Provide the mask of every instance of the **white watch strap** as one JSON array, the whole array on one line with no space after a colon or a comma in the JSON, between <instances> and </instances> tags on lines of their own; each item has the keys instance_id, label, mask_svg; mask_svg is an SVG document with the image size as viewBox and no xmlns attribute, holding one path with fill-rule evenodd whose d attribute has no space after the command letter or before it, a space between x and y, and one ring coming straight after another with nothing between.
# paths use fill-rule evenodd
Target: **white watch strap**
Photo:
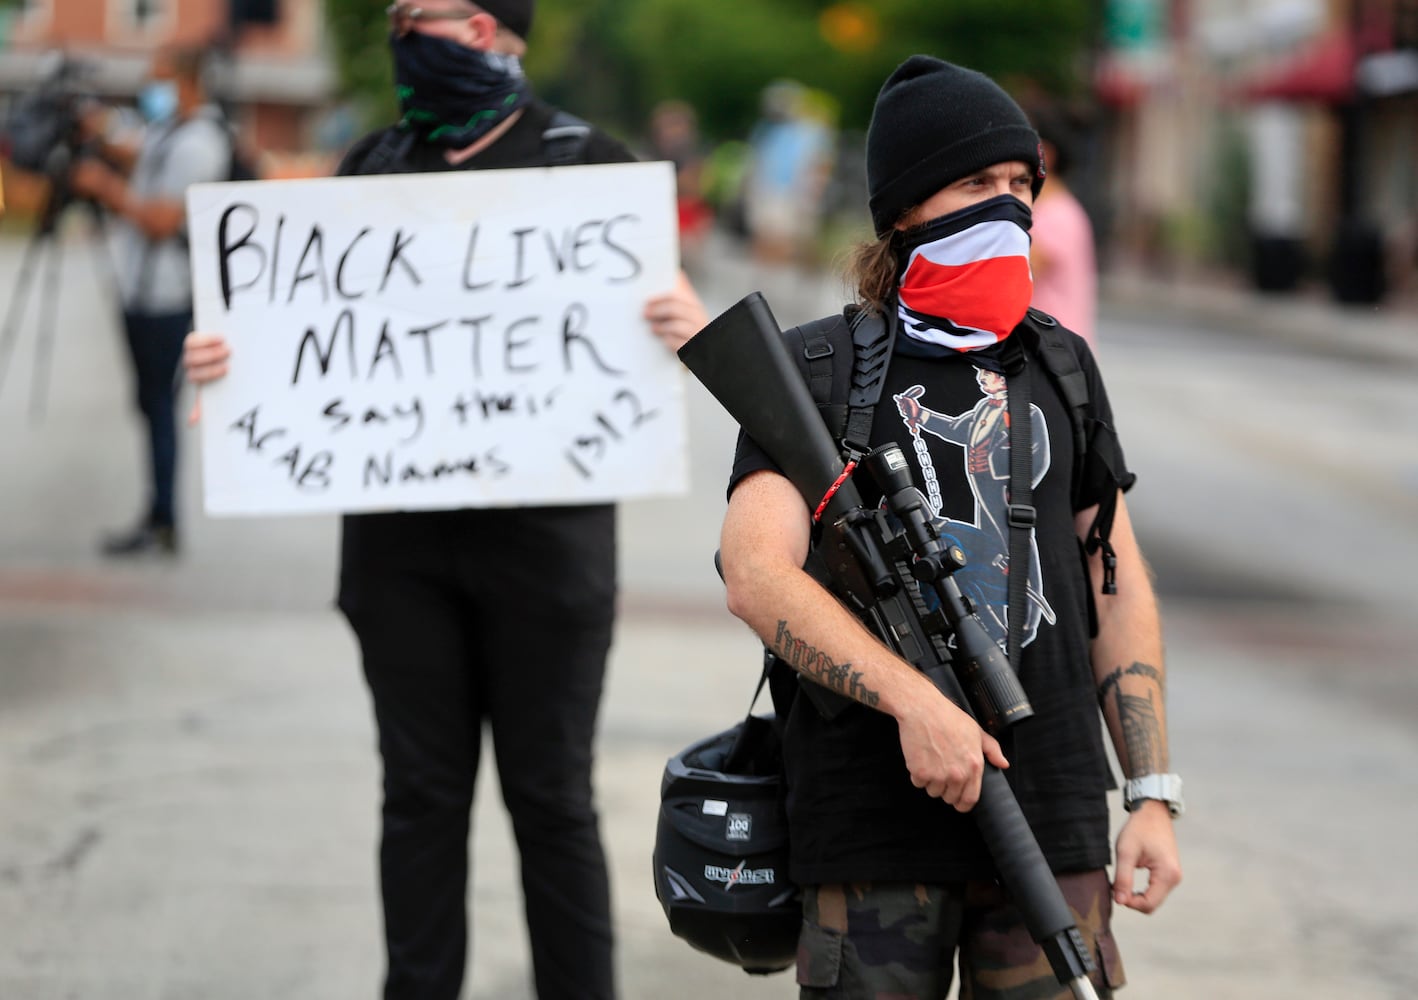
<instances>
[{"instance_id":1,"label":"white watch strap","mask_svg":"<svg viewBox=\"0 0 1418 1000\"><path fill-rule=\"evenodd\" d=\"M1172 815L1177 818L1184 813L1184 804L1182 796L1182 778L1174 773L1153 773L1129 779L1123 787L1123 802L1125 810L1132 812L1140 801L1155 800L1166 802Z\"/></svg>"}]
</instances>

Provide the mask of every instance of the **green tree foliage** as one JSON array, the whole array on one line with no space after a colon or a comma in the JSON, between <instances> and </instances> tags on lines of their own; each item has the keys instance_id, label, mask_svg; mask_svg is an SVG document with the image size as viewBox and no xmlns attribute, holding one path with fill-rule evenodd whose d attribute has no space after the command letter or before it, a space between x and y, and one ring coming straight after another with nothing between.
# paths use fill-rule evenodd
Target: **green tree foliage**
<instances>
[{"instance_id":1,"label":"green tree foliage","mask_svg":"<svg viewBox=\"0 0 1418 1000\"><path fill-rule=\"evenodd\" d=\"M333 56L344 93L355 102L365 125L372 126L392 121L398 111L393 93L392 72L388 51L388 22L382 12L387 4L368 0L324 0L325 14Z\"/></svg>"},{"instance_id":2,"label":"green tree foliage","mask_svg":"<svg viewBox=\"0 0 1418 1000\"><path fill-rule=\"evenodd\" d=\"M684 98L698 109L705 132L719 139L743 134L757 116L762 88L775 79L790 78L826 92L839 103L843 127L864 128L878 87L895 65L912 52L925 52L982 70L1018 90L1037 89L1061 96L1077 91L1088 46L1096 35L1100 6L1092 0L712 0L539 0L527 67L540 92L554 102L627 134L637 134L654 102L667 98ZM324 0L342 81L372 120L390 121L394 113L382 0ZM870 29L850 44L829 42L824 20L844 10L855 13Z\"/></svg>"},{"instance_id":3,"label":"green tree foliage","mask_svg":"<svg viewBox=\"0 0 1418 1000\"><path fill-rule=\"evenodd\" d=\"M920 51L982 70L1020 91L1038 90L1057 95L1075 94L1083 83L1087 51L1098 30L1099 4L1089 0L769 0L539 0L539 20L554 10L562 19L557 38L576 54L568 58L540 52L534 77L544 90L581 112L627 125L642 120L655 101L669 97L685 98L698 109L706 132L719 137L742 134L756 117L762 88L776 78L791 78L832 95L840 105L844 127L864 128L880 83L904 57ZM834 47L825 36L824 20L836 8L855 8L874 24L875 43L863 48Z\"/></svg>"}]
</instances>

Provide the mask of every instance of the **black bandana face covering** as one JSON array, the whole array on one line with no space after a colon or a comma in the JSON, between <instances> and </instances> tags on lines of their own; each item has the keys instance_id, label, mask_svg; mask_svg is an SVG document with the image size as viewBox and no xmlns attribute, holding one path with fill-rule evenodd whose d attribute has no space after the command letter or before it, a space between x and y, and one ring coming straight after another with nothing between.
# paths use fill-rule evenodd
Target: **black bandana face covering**
<instances>
[{"instance_id":1,"label":"black bandana face covering","mask_svg":"<svg viewBox=\"0 0 1418 1000\"><path fill-rule=\"evenodd\" d=\"M531 89L515 56L476 50L446 39L411 31L404 35L391 37L397 93L403 116L399 128L414 131L423 142L452 149L464 149L531 101Z\"/></svg>"}]
</instances>

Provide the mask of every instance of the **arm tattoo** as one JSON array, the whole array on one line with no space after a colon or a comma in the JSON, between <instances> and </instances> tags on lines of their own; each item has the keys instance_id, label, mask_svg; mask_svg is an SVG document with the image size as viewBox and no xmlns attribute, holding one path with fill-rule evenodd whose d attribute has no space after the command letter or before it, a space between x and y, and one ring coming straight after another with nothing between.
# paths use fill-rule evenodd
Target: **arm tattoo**
<instances>
[{"instance_id":1,"label":"arm tattoo","mask_svg":"<svg viewBox=\"0 0 1418 1000\"><path fill-rule=\"evenodd\" d=\"M1161 674L1155 667L1139 662L1135 662L1126 669L1119 667L1106 676L1099 686L1098 693L1100 705L1105 705L1110 694L1114 696L1127 757L1122 763L1127 774L1134 775L1163 772L1167 765L1165 748L1161 735L1161 728L1152 691L1143 696L1122 693L1118 686L1124 674L1151 678L1161 686Z\"/></svg>"},{"instance_id":2,"label":"arm tattoo","mask_svg":"<svg viewBox=\"0 0 1418 1000\"><path fill-rule=\"evenodd\" d=\"M1157 682L1161 687L1162 681L1160 671L1151 665L1139 662L1134 662L1126 671L1128 674L1148 677Z\"/></svg>"},{"instance_id":3,"label":"arm tattoo","mask_svg":"<svg viewBox=\"0 0 1418 1000\"><path fill-rule=\"evenodd\" d=\"M1139 662L1135 662L1125 670L1121 666L1115 669L1103 679L1098 688L1098 698L1100 706L1104 704L1109 693L1119 682L1124 674L1149 677L1161 685L1161 676L1159 671L1153 666Z\"/></svg>"},{"instance_id":4,"label":"arm tattoo","mask_svg":"<svg viewBox=\"0 0 1418 1000\"><path fill-rule=\"evenodd\" d=\"M1121 666L1109 673L1099 685L1097 695L1100 707L1105 706L1107 697L1112 690L1118 683L1121 678L1123 672Z\"/></svg>"},{"instance_id":5,"label":"arm tattoo","mask_svg":"<svg viewBox=\"0 0 1418 1000\"><path fill-rule=\"evenodd\" d=\"M1120 690L1117 696L1118 710L1128 757L1124 770L1131 776L1165 772L1167 767L1165 751L1162 745L1160 726L1151 692L1145 697L1123 694Z\"/></svg>"},{"instance_id":6,"label":"arm tattoo","mask_svg":"<svg viewBox=\"0 0 1418 1000\"><path fill-rule=\"evenodd\" d=\"M828 689L872 707L879 703L879 694L865 685L860 671L854 671L850 663L836 663L825 653L791 634L786 620L780 620L773 645L777 654L800 673Z\"/></svg>"}]
</instances>

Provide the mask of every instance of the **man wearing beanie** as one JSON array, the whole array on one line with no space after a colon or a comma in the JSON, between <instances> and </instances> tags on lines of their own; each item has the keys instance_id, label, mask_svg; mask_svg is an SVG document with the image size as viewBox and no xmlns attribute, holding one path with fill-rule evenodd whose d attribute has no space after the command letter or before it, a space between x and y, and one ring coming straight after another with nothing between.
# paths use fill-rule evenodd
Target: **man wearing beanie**
<instances>
[{"instance_id":1,"label":"man wearing beanie","mask_svg":"<svg viewBox=\"0 0 1418 1000\"><path fill-rule=\"evenodd\" d=\"M358 640L373 706L384 769L380 861L387 957L385 1000L452 1000L460 994L467 955L468 839L483 720L491 730L499 782L517 842L536 993L543 1000L608 1000L615 995L609 881L592 794L593 737L612 629L616 585L614 505L589 505L350 515L343 518L339 603ZM533 0L401 0L390 7L392 51L403 119L359 141L342 161L341 175L627 162L635 159L619 141L537 100L520 67L533 19ZM703 306L682 273L676 287L646 303L647 329L673 350L705 325ZM188 378L199 384L225 374L229 351L219 334L190 335L184 357Z\"/></svg>"},{"instance_id":2,"label":"man wearing beanie","mask_svg":"<svg viewBox=\"0 0 1418 1000\"><path fill-rule=\"evenodd\" d=\"M1150 914L1182 877L1172 819L1181 812L1180 779L1169 772L1160 625L1149 572L1137 545L1122 494L1132 486L1101 376L1086 343L1030 307L1029 209L1045 180L1038 138L1015 102L989 77L919 54L899 66L880 90L867 138L868 205L877 239L859 250L850 269L858 300L842 312L784 333L836 438L858 451L898 443L940 531L966 551L967 565L955 577L987 632L1008 655L1035 713L995 739L884 643L823 582L810 513L796 488L751 438L741 438L734 463L721 549L730 606L780 658L772 683L783 734L793 881L804 889L797 973L802 998L944 998L959 962L960 996L1012 1000L1068 997L1005 891L969 813L979 798L983 762L1002 768L1059 884L1095 966L1090 976L1100 998L1122 985L1124 973L1109 923L1114 902ZM1115 786L1099 724L1099 706L1123 772L1126 818L1110 859L1108 790ZM836 365L848 365L857 385L875 378L882 391L874 408L830 396ZM891 347L884 376L854 367L851 326ZM881 495L869 475L854 479L870 507ZM1012 471L1010 454L1026 448L1030 458Z\"/></svg>"}]
</instances>

